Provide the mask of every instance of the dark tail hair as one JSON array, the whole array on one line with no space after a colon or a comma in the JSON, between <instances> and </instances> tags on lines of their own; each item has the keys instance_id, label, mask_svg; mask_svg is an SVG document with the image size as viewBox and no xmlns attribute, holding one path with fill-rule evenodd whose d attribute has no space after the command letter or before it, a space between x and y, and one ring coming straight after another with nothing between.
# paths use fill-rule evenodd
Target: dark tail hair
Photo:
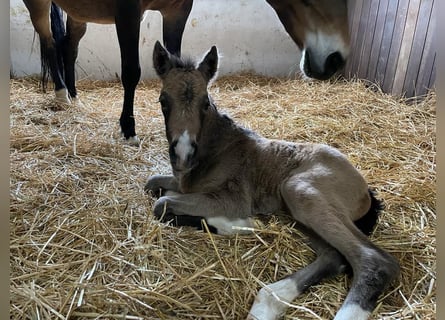
<instances>
[{"instance_id":1,"label":"dark tail hair","mask_svg":"<svg viewBox=\"0 0 445 320\"><path fill-rule=\"evenodd\" d=\"M52 33L55 44L55 48L57 56L57 62L60 70L63 70L63 62L62 47L65 35L65 27L63 19L63 10L52 1L50 14L51 28ZM48 43L44 43L45 40L40 39L41 63L41 80L42 88L45 93L49 76L50 63L49 58L49 46L52 45Z\"/></svg>"},{"instance_id":2,"label":"dark tail hair","mask_svg":"<svg viewBox=\"0 0 445 320\"><path fill-rule=\"evenodd\" d=\"M357 227L367 236L371 235L377 222L378 217L380 213L384 208L384 205L382 201L376 198L376 194L374 190L368 189L369 194L371 198L371 204L370 208L366 214L362 217L354 222Z\"/></svg>"}]
</instances>

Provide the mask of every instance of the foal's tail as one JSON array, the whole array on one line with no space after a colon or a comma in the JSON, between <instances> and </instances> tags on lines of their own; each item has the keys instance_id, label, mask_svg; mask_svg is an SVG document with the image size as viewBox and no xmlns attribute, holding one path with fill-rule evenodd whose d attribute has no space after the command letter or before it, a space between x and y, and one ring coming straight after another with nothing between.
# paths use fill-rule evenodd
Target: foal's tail
<instances>
[{"instance_id":1,"label":"foal's tail","mask_svg":"<svg viewBox=\"0 0 445 320\"><path fill-rule=\"evenodd\" d=\"M384 208L383 202L375 197L375 193L372 189L368 189L369 194L371 198L371 204L370 208L366 214L362 217L354 222L357 227L367 236L371 235L377 222L378 217L380 213Z\"/></svg>"},{"instance_id":2,"label":"foal's tail","mask_svg":"<svg viewBox=\"0 0 445 320\"><path fill-rule=\"evenodd\" d=\"M63 13L62 9L53 2L51 4L50 18L51 26L51 30L55 45L55 53L57 56L57 61L59 72L63 72L63 57L62 50L63 42L65 35L65 27L63 19ZM41 80L43 91L46 91L46 88L49 77L50 65L50 57L49 57L52 44L46 43L43 42L47 40L40 39L41 61L41 73L42 75Z\"/></svg>"}]
</instances>

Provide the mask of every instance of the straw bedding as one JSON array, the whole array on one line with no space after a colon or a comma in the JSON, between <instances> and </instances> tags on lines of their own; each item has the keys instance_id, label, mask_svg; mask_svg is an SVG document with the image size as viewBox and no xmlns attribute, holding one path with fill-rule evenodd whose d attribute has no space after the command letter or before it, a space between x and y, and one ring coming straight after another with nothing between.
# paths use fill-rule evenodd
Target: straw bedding
<instances>
[{"instance_id":1,"label":"straw bedding","mask_svg":"<svg viewBox=\"0 0 445 320\"><path fill-rule=\"evenodd\" d=\"M225 237L184 228L166 226L152 218L153 199L142 191L149 175L170 172L162 115L157 100L161 84L156 80L143 82L138 86L135 103L136 129L141 139L140 147L129 146L120 140L118 123L123 94L120 82L78 81L78 87L82 104L62 107L54 104L52 89L43 95L35 78L11 79L10 128L10 318L18 319L244 319L260 286L275 281L310 263L315 257L289 219L279 215L258 219L258 228L252 235ZM432 92L422 100L410 102L383 94L378 88L362 81L307 82L241 74L221 78L212 85L211 92L220 109L229 114L242 124L270 138L329 143L343 151L364 175L387 205L371 240L397 257L401 265L401 276L384 292L372 319L435 319L436 304L435 117L436 95ZM296 299L286 313L285 319L331 319L344 299L352 279L342 275L313 287Z\"/></svg>"}]
</instances>

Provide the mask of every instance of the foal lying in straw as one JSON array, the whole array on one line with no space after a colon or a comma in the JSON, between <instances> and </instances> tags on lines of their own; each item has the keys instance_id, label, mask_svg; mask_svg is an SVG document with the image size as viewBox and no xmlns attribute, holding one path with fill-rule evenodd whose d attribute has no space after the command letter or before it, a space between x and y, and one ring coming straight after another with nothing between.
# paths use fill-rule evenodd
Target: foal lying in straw
<instances>
[{"instance_id":1,"label":"foal lying in straw","mask_svg":"<svg viewBox=\"0 0 445 320\"><path fill-rule=\"evenodd\" d=\"M224 234L233 233L251 225L250 216L284 210L298 222L317 255L316 260L304 268L275 283L262 288L259 292L248 315L247 319L276 319L285 312L287 305L308 288L324 279L341 273L350 267L353 273L352 286L343 305L335 316L336 320L366 320L375 307L377 299L388 284L398 275L399 265L393 257L373 244L367 237L375 225L380 205L362 176L341 152L327 145L306 143L295 143L267 139L234 123L228 116L220 114L208 93L207 88L217 71L218 59L216 47L212 47L197 68L193 62L181 60L171 55L157 42L154 49L153 60L156 71L162 81L162 88L159 100L165 120L166 132L173 175L157 175L149 178L145 189L160 196L154 206L154 215L164 221L172 221L178 225L200 225L200 218L204 219L213 232Z\"/></svg>"}]
</instances>

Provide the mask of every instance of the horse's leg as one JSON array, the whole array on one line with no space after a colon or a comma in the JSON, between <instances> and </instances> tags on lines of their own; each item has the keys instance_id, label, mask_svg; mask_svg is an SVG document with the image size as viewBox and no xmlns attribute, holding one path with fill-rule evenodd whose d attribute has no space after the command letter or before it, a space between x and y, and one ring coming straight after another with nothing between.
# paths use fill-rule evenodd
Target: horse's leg
<instances>
[{"instance_id":1,"label":"horse's leg","mask_svg":"<svg viewBox=\"0 0 445 320\"><path fill-rule=\"evenodd\" d=\"M293 217L298 221L313 231L325 241L340 252L351 266L353 273L353 280L351 288L341 308L334 319L341 320L351 319L366 320L375 307L379 296L390 282L398 275L399 269L397 261L389 254L376 246L358 229L347 215L347 207L342 210L339 202L335 206L328 202L327 197L317 189L317 185L311 181L302 179L296 174L282 185L282 196Z\"/></svg>"},{"instance_id":2,"label":"horse's leg","mask_svg":"<svg viewBox=\"0 0 445 320\"><path fill-rule=\"evenodd\" d=\"M260 290L248 315L247 319L252 320L266 320L277 319L288 307L286 303L290 303L307 289L326 278L332 277L344 272L347 266L347 262L339 252L311 231L304 232L308 235L311 247L316 251L317 259L307 266L291 275L281 280L266 286Z\"/></svg>"},{"instance_id":3,"label":"horse's leg","mask_svg":"<svg viewBox=\"0 0 445 320\"><path fill-rule=\"evenodd\" d=\"M158 199L155 203L153 212L155 216L165 222L169 221L176 216L190 216L201 217L205 219L208 225L214 227L218 234L228 234L250 232L250 229L253 225L248 215L251 211L250 206L241 194L226 193L210 194L196 193L182 194L174 192L166 192L166 195Z\"/></svg>"},{"instance_id":4,"label":"horse's leg","mask_svg":"<svg viewBox=\"0 0 445 320\"><path fill-rule=\"evenodd\" d=\"M141 75L141 70L139 62L139 36L140 30L141 10L139 1L117 1L117 14L115 18L115 22L121 55L121 78L124 89L124 95L123 108L120 119L120 125L124 136L130 143L139 144L139 140L136 135L135 128L135 123L133 109L135 90Z\"/></svg>"},{"instance_id":5,"label":"horse's leg","mask_svg":"<svg viewBox=\"0 0 445 320\"><path fill-rule=\"evenodd\" d=\"M184 28L189 15L192 8L193 0L182 0L179 5L171 6L164 9L159 9L163 17L163 39L164 45L169 52L178 56L179 57L181 53L181 45Z\"/></svg>"},{"instance_id":6,"label":"horse's leg","mask_svg":"<svg viewBox=\"0 0 445 320\"><path fill-rule=\"evenodd\" d=\"M77 93L75 85L75 64L78 54L78 48L79 42L86 32L87 24L83 22L79 22L75 21L68 15L66 26L66 34L63 45L64 71L65 69L65 82L71 98L76 99L77 97Z\"/></svg>"},{"instance_id":7,"label":"horse's leg","mask_svg":"<svg viewBox=\"0 0 445 320\"><path fill-rule=\"evenodd\" d=\"M46 78L48 67L55 86L56 102L66 103L70 103L67 90L63 78L62 71L60 68L58 61L57 51L50 25L50 19L51 1L45 0L38 1L28 0L23 0L29 12L32 23L39 36L40 43L42 70L42 84L44 91L45 89L47 80ZM54 14L53 17L57 17L61 19L60 15Z\"/></svg>"}]
</instances>

